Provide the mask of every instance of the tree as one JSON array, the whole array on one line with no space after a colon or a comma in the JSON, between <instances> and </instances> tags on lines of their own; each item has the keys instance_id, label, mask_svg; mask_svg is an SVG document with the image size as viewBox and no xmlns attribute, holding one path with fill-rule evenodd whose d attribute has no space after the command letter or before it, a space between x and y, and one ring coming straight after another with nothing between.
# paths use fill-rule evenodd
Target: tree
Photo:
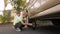
<instances>
[{"instance_id":1,"label":"tree","mask_svg":"<svg viewBox=\"0 0 60 34\"><path fill-rule=\"evenodd\" d=\"M21 11L21 10L25 9L25 8L27 5L26 0L12 0L11 4L12 4L17 11Z\"/></svg>"}]
</instances>

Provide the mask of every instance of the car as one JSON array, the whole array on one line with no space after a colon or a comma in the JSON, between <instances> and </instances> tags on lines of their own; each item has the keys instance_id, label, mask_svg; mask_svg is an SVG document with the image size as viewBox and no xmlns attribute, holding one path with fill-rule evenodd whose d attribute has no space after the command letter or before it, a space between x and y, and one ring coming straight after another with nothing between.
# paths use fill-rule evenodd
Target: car
<instances>
[{"instance_id":1,"label":"car","mask_svg":"<svg viewBox=\"0 0 60 34\"><path fill-rule=\"evenodd\" d=\"M38 8L36 9L38 10L33 11L29 11L28 16L29 14L29 22L34 22L37 20L48 20L52 21L53 24L57 26L59 26L60 24L60 0L50 0L48 1L42 5ZM35 24L36 24L37 23L35 23Z\"/></svg>"}]
</instances>

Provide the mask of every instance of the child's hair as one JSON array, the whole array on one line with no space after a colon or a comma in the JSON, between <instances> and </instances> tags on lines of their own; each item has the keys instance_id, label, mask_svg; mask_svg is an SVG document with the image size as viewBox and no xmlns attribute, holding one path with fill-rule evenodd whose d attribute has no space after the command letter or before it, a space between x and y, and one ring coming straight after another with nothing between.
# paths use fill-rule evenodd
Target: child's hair
<instances>
[{"instance_id":1,"label":"child's hair","mask_svg":"<svg viewBox=\"0 0 60 34\"><path fill-rule=\"evenodd\" d=\"M17 11L16 14L20 14L21 13Z\"/></svg>"},{"instance_id":2,"label":"child's hair","mask_svg":"<svg viewBox=\"0 0 60 34\"><path fill-rule=\"evenodd\" d=\"M25 11L28 13L28 10Z\"/></svg>"}]
</instances>

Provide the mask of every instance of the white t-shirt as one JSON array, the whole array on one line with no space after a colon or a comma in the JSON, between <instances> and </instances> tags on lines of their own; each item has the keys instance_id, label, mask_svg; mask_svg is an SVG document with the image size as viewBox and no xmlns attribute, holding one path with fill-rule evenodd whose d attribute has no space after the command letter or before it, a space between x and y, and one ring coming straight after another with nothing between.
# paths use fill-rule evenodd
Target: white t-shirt
<instances>
[{"instance_id":1,"label":"white t-shirt","mask_svg":"<svg viewBox=\"0 0 60 34\"><path fill-rule=\"evenodd\" d=\"M14 22L13 25L15 25L15 24L20 22L21 20L22 22L23 17L21 16L17 16L17 14L14 18Z\"/></svg>"}]
</instances>

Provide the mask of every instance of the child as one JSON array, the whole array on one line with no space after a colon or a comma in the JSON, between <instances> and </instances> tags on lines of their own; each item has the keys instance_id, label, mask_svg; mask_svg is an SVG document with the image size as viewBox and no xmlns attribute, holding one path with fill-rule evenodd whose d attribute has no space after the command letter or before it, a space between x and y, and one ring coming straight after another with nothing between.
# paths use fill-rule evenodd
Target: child
<instances>
[{"instance_id":1,"label":"child","mask_svg":"<svg viewBox=\"0 0 60 34\"><path fill-rule=\"evenodd\" d=\"M23 17L20 28L22 31L22 27L32 26L32 24L30 23L28 23L28 15L26 11L22 11L22 17Z\"/></svg>"},{"instance_id":2,"label":"child","mask_svg":"<svg viewBox=\"0 0 60 34\"><path fill-rule=\"evenodd\" d=\"M24 27L24 25L28 24L24 22L22 11L21 14L18 12L17 12L15 17L14 18L14 24L13 22L14 27L16 30L17 31L22 31L22 27Z\"/></svg>"},{"instance_id":3,"label":"child","mask_svg":"<svg viewBox=\"0 0 60 34\"><path fill-rule=\"evenodd\" d=\"M19 20L20 16L20 14L21 13L17 12L15 17L14 18L14 24L13 22L14 27L16 30L17 31L21 31L19 27L20 25L19 21L20 23L20 18Z\"/></svg>"}]
</instances>

